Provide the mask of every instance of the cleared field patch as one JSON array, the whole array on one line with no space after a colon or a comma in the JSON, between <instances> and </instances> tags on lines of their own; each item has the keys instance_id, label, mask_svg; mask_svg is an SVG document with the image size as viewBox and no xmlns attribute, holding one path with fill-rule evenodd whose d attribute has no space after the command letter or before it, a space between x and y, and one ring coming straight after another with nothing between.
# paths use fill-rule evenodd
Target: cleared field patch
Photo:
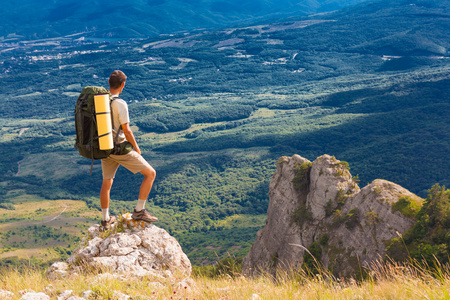
<instances>
[{"instance_id":1,"label":"cleared field patch","mask_svg":"<svg viewBox=\"0 0 450 300\"><path fill-rule=\"evenodd\" d=\"M16 190L11 190L7 192L6 197L10 202L15 203L19 203L32 202L48 200L43 198L36 195L33 195L27 194L25 190L21 189L14 189ZM7 184L9 183L7 182L2 182Z\"/></svg>"},{"instance_id":2,"label":"cleared field patch","mask_svg":"<svg viewBox=\"0 0 450 300\"><path fill-rule=\"evenodd\" d=\"M44 120L36 119L4 119L0 118L0 123L1 127L0 132L0 142L7 142L11 141L20 136L28 134L28 130L33 134L35 130L38 130L39 126L45 125L49 125L54 122L59 122L64 119L57 118L55 119L48 119Z\"/></svg>"},{"instance_id":3,"label":"cleared field patch","mask_svg":"<svg viewBox=\"0 0 450 300\"><path fill-rule=\"evenodd\" d=\"M262 227L265 223L267 216L263 214L259 215L236 215L230 216L224 219L217 222L216 226L220 226L226 228L232 228L239 227L243 228L256 227Z\"/></svg>"},{"instance_id":4,"label":"cleared field patch","mask_svg":"<svg viewBox=\"0 0 450 300\"><path fill-rule=\"evenodd\" d=\"M272 110L266 108L262 108L252 113L252 114L249 118L249 119L256 118L267 118L271 117L275 115L275 112Z\"/></svg>"},{"instance_id":5,"label":"cleared field patch","mask_svg":"<svg viewBox=\"0 0 450 300\"><path fill-rule=\"evenodd\" d=\"M187 58L178 58L178 59L180 62L180 64L176 66L170 67L171 70L180 70L187 66L190 62L196 62L196 60Z\"/></svg>"},{"instance_id":6,"label":"cleared field patch","mask_svg":"<svg viewBox=\"0 0 450 300\"><path fill-rule=\"evenodd\" d=\"M86 168L70 158L70 157L57 154L54 154L50 156L44 156L41 154L30 154L18 163L19 165L19 169L16 176L28 176L33 175L37 177L55 180L63 179L72 176L87 172Z\"/></svg>"},{"instance_id":7,"label":"cleared field patch","mask_svg":"<svg viewBox=\"0 0 450 300\"><path fill-rule=\"evenodd\" d=\"M54 221L65 213L74 212L86 214L89 214L90 210L83 201L67 200L56 200L54 201L50 201L28 202L14 205L15 210L0 209L0 222L13 219L26 219L26 222L47 222ZM11 223L0 225L0 230L5 226L12 225ZM17 222L13 224L17 224Z\"/></svg>"},{"instance_id":8,"label":"cleared field patch","mask_svg":"<svg viewBox=\"0 0 450 300\"><path fill-rule=\"evenodd\" d=\"M67 256L77 245L87 228L97 222L95 219L98 215L96 211L88 208L84 202L71 200L56 200L53 201L26 202L14 205L15 210L10 210L0 209L0 231L0 258L16 257L21 258L28 258L32 257L41 259L45 261L63 256Z\"/></svg>"},{"instance_id":9,"label":"cleared field patch","mask_svg":"<svg viewBox=\"0 0 450 300\"><path fill-rule=\"evenodd\" d=\"M0 253L0 258L9 258L13 257L24 258L29 258L33 257L40 258L46 257L44 258L49 259L58 258L51 255L49 257L50 250L49 252L49 248L34 248L32 249L20 249L14 250L1 254Z\"/></svg>"}]
</instances>

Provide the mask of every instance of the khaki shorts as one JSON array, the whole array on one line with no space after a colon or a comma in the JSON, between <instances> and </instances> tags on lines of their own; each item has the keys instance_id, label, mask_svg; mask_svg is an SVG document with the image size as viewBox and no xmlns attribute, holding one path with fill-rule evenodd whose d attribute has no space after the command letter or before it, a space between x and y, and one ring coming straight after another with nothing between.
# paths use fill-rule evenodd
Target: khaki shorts
<instances>
[{"instance_id":1,"label":"khaki shorts","mask_svg":"<svg viewBox=\"0 0 450 300\"><path fill-rule=\"evenodd\" d=\"M102 167L103 179L109 179L114 178L119 165L123 166L127 169L135 174L144 170L147 168L151 167L149 163L139 154L134 150L124 155L115 155L111 154L110 156L101 160Z\"/></svg>"}]
</instances>

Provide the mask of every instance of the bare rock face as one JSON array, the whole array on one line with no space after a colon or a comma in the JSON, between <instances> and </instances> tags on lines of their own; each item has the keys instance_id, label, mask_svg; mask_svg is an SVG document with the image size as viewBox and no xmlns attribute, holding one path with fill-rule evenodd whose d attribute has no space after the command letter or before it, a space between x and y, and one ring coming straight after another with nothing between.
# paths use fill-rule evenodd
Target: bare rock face
<instances>
[{"instance_id":1,"label":"bare rock face","mask_svg":"<svg viewBox=\"0 0 450 300\"><path fill-rule=\"evenodd\" d=\"M191 273L191 264L188 258L177 241L164 230L154 225L131 219L131 214L123 214L119 221L113 224L113 228L107 231L102 231L99 224L89 228L87 236L82 240L80 245L68 259L67 263L61 262L54 263L47 271L47 276L51 278L63 277L75 273L81 268L92 268L115 274L131 275L139 277L148 276L164 278L172 277L175 271L188 278Z\"/></svg>"},{"instance_id":2,"label":"bare rock face","mask_svg":"<svg viewBox=\"0 0 450 300\"><path fill-rule=\"evenodd\" d=\"M409 229L414 223L413 219L394 209L392 205L402 198L421 202L420 198L398 185L384 180L376 180L362 189L357 185L358 179L350 175L348 164L328 155L323 155L312 162L295 154L292 158L284 157L280 158L276 171L272 178L269 189L270 200L268 209L266 226L258 232L256 240L243 262L244 273L251 274L262 270L274 273L279 268L298 268L302 266L307 248L314 246L320 257L315 257L335 274L341 276L353 275L362 267L366 266L385 255L386 242Z\"/></svg>"}]
</instances>

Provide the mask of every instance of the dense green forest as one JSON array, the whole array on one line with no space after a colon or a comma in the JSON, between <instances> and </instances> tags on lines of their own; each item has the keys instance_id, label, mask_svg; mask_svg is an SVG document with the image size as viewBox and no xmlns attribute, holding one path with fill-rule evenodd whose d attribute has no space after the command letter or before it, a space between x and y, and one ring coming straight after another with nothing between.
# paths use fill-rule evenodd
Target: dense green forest
<instances>
[{"instance_id":1,"label":"dense green forest","mask_svg":"<svg viewBox=\"0 0 450 300\"><path fill-rule=\"evenodd\" d=\"M450 262L448 254L450 247L450 191L436 183L429 191L428 197L420 211L413 213L417 221L414 226L402 236L391 240L388 246L388 255L394 259L402 261L413 259L419 262L425 263L429 266L436 266L436 263L445 264Z\"/></svg>"},{"instance_id":2,"label":"dense green forest","mask_svg":"<svg viewBox=\"0 0 450 300\"><path fill-rule=\"evenodd\" d=\"M292 17L246 27L126 40L56 39L24 43L14 43L0 40L0 77L2 81L0 115L0 202L4 209L29 199L53 200L62 199L84 200L91 208L98 209L101 172L99 161L95 163L93 175L89 176L90 161L79 156L74 146L74 130L73 113L75 101L83 86L94 85L107 86L107 78L113 69L122 69L129 78L122 96L129 104L132 127L144 156L156 169L157 177L148 205L160 219L159 225L178 238L189 257L197 264L210 262L227 253L244 256L263 224L268 202L268 186L279 156L298 154L311 160L325 153L349 162L363 185L377 178L390 180L424 197L435 182L450 187L450 142L449 53L449 1L392 1L377 1L352 7L338 12L305 17ZM142 179L120 168L111 193L114 213L132 209Z\"/></svg>"},{"instance_id":3,"label":"dense green forest","mask_svg":"<svg viewBox=\"0 0 450 300\"><path fill-rule=\"evenodd\" d=\"M271 18L278 18L282 16L301 15L328 12L359 3L365 0L250 0L244 2L237 0L199 0L195 1L185 0L151 0L141 1L125 0L118 2L103 0L90 1L86 0L80 0L75 2L55 1L23 0L19 2L5 2L0 13L0 17L3 21L0 30L0 40L35 39L50 38L66 36L70 39L74 35L79 37L82 32L83 36L99 38L105 37L118 39L129 38L139 38L190 30L202 30L206 28L222 28L226 26L234 26Z\"/></svg>"}]
</instances>

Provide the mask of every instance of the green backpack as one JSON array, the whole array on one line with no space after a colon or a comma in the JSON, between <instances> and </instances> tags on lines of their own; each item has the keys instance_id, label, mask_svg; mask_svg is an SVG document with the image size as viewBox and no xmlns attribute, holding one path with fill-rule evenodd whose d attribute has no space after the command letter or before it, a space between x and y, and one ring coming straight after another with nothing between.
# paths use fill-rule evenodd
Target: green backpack
<instances>
[{"instance_id":1,"label":"green backpack","mask_svg":"<svg viewBox=\"0 0 450 300\"><path fill-rule=\"evenodd\" d=\"M94 103L94 95L109 94L112 102L111 96L108 90L102 87L89 86L83 88L81 93L78 98L75 107L75 119L76 137L75 146L81 155L92 160L91 165L91 173L92 175L93 160L105 158L109 156L115 149L107 150L100 150L99 145L99 137L97 129L96 118Z\"/></svg>"}]
</instances>

